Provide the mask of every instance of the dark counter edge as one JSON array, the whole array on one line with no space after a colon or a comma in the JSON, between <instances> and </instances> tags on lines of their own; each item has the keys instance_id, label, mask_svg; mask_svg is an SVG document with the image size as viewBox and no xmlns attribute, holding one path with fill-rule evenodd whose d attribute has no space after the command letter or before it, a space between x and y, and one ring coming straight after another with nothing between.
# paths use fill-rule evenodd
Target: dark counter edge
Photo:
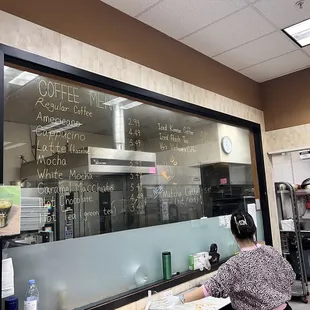
<instances>
[{"instance_id":1,"label":"dark counter edge","mask_svg":"<svg viewBox=\"0 0 310 310\"><path fill-rule=\"evenodd\" d=\"M200 277L206 274L219 270L217 269L230 258L223 260L219 263L212 266L210 270L205 270L187 271L175 276L173 276L171 280L160 280L138 288L107 298L97 302L92 303L83 307L75 308L75 310L113 310L135 302L148 296L148 291L150 290L160 292L192 280Z\"/></svg>"}]
</instances>

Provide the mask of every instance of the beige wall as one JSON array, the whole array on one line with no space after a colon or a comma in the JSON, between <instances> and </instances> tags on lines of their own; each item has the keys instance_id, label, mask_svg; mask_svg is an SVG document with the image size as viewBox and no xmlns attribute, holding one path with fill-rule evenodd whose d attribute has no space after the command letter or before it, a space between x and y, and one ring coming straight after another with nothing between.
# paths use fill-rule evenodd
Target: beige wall
<instances>
[{"instance_id":1,"label":"beige wall","mask_svg":"<svg viewBox=\"0 0 310 310\"><path fill-rule=\"evenodd\" d=\"M266 140L265 152L275 152L287 150L302 149L310 148L310 139L309 141L310 133L310 123L302 125L295 126L266 132L265 136ZM309 109L310 112L310 106Z\"/></svg>"},{"instance_id":2,"label":"beige wall","mask_svg":"<svg viewBox=\"0 0 310 310\"><path fill-rule=\"evenodd\" d=\"M256 108L262 108L262 103L259 94L260 88L258 83L231 69L176 40L130 16L121 12L99 0L55 0L51 1L33 0L24 1L18 0L0 0L0 9L7 12L62 34L86 43L111 53L187 82L244 103Z\"/></svg>"},{"instance_id":3,"label":"beige wall","mask_svg":"<svg viewBox=\"0 0 310 310\"><path fill-rule=\"evenodd\" d=\"M130 61L73 39L4 12L0 10L0 42L27 51L99 74L169 96L211 109L255 122L261 124L264 131L264 119L262 111L204 89L185 82ZM267 156L265 156L267 177L267 185L269 189L270 214L272 221L272 230L275 247L279 248L279 234L277 222L277 215L273 190L271 164ZM268 145L271 137L263 137L263 143Z\"/></svg>"}]
</instances>

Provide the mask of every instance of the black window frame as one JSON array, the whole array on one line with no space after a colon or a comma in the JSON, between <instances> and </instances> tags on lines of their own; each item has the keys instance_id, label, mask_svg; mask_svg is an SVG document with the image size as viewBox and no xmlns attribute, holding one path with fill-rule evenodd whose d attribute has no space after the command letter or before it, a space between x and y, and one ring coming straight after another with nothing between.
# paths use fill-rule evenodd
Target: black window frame
<instances>
[{"instance_id":1,"label":"black window frame","mask_svg":"<svg viewBox=\"0 0 310 310\"><path fill-rule=\"evenodd\" d=\"M266 181L262 141L262 133L260 124L193 104L116 80L69 65L12 47L0 43L0 145L2 145L2 150L0 153L0 184L3 184L4 162L4 152L3 148L4 138L4 106L5 102L4 93L4 64L9 63L52 75L57 76L119 94L158 105L163 108L170 108L235 126L242 127L249 130L253 133L256 158L256 166L258 178L260 195L260 201L262 213L265 243L272 246L272 235ZM192 271L194 272L187 271L175 277L168 281L161 281L115 296L101 302L98 302L78 309L115 309L143 298L147 296L147 290L161 291L199 277L208 272ZM0 251L0 281L1 283L2 259L2 251ZM215 271L219 266L214 266L211 271Z\"/></svg>"}]
</instances>

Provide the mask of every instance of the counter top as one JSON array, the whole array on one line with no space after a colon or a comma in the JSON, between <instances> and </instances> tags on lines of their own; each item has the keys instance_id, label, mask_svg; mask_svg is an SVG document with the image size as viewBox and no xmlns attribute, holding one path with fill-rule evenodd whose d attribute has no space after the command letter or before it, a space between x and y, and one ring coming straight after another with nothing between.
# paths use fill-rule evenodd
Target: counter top
<instances>
[{"instance_id":1,"label":"counter top","mask_svg":"<svg viewBox=\"0 0 310 310\"><path fill-rule=\"evenodd\" d=\"M171 280L161 280L133 289L134 290L124 292L119 294L81 307L75 308L75 310L104 310L117 309L137 301L141 299L146 298L149 290L161 292L194 279L198 278L207 274L217 271L221 264L227 261L231 257L229 257L211 266L211 270L204 269L203 271L198 270L192 271L188 270L182 273L171 278Z\"/></svg>"},{"instance_id":2,"label":"counter top","mask_svg":"<svg viewBox=\"0 0 310 310\"><path fill-rule=\"evenodd\" d=\"M222 309L227 306L231 303L229 298L224 299L220 299L211 297L207 297L198 301L188 303L174 307L173 310L218 310Z\"/></svg>"}]
</instances>

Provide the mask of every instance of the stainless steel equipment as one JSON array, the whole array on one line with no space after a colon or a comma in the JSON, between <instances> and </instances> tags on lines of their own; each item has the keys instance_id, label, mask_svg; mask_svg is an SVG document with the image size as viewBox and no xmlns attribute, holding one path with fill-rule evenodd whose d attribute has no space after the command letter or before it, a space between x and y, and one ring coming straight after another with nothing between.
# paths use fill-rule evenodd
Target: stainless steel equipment
<instances>
[{"instance_id":1,"label":"stainless steel equipment","mask_svg":"<svg viewBox=\"0 0 310 310\"><path fill-rule=\"evenodd\" d=\"M89 147L79 153L65 153L57 154L47 157L39 156L37 160L21 164L21 178L25 178L30 182L39 178L42 179L59 179L59 174L64 179L77 180L91 178L91 175L97 175L133 173L153 174L156 167L156 153L103 148ZM57 174L53 173L52 175L50 170L52 162L57 169Z\"/></svg>"},{"instance_id":2,"label":"stainless steel equipment","mask_svg":"<svg viewBox=\"0 0 310 310\"><path fill-rule=\"evenodd\" d=\"M301 222L301 218L304 213L303 212L298 204L296 193L292 184L285 182L281 182L279 183L275 183L275 187L277 200L279 219L280 232L282 251L283 256L291 263L293 268L297 275L297 277L294 283L292 295L295 297L300 297L304 303L308 303L308 285L307 272L304 255L303 242L303 238ZM282 230L281 221L291 219L292 219L294 225L293 230L288 231L286 230Z\"/></svg>"},{"instance_id":3,"label":"stainless steel equipment","mask_svg":"<svg viewBox=\"0 0 310 310\"><path fill-rule=\"evenodd\" d=\"M305 179L302 183L301 186L303 189L310 189L310 178Z\"/></svg>"}]
</instances>

